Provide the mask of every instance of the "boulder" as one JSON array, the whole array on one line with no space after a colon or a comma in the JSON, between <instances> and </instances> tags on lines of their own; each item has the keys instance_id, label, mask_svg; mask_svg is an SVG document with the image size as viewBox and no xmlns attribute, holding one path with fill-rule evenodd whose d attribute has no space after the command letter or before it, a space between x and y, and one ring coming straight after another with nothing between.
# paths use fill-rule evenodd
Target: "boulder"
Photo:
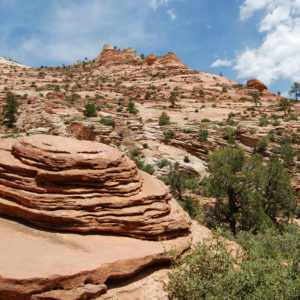
<instances>
[{"instance_id":1,"label":"boulder","mask_svg":"<svg viewBox=\"0 0 300 300\"><path fill-rule=\"evenodd\" d=\"M192 239L190 231L191 222L188 216L171 196L169 190L161 181L137 169L135 163L115 148L99 143L49 135L33 135L14 139L5 139L0 142L0 216L0 233L1 237L0 250L0 299L90 299L106 292L105 282L109 279L114 279L132 276L143 268L152 264L170 260L165 251L176 250L178 254L189 248Z\"/></svg>"},{"instance_id":2,"label":"boulder","mask_svg":"<svg viewBox=\"0 0 300 300\"><path fill-rule=\"evenodd\" d=\"M256 79L252 79L247 81L246 86L251 89L255 89L259 91L267 90L267 88L263 83Z\"/></svg>"},{"instance_id":3,"label":"boulder","mask_svg":"<svg viewBox=\"0 0 300 300\"><path fill-rule=\"evenodd\" d=\"M0 213L7 216L20 218L40 227L64 231L116 233L142 239L152 239L169 238L188 233L189 229L189 222L186 216L171 196L167 187L159 180L144 172L138 170L134 162L116 149L103 144L63 137L43 135L35 135L16 139L0 141Z\"/></svg>"},{"instance_id":4,"label":"boulder","mask_svg":"<svg viewBox=\"0 0 300 300\"><path fill-rule=\"evenodd\" d=\"M151 65L159 63L157 61L157 57L153 54L151 54L149 55L146 57L145 57L144 61L147 65L151 66Z\"/></svg>"}]
</instances>

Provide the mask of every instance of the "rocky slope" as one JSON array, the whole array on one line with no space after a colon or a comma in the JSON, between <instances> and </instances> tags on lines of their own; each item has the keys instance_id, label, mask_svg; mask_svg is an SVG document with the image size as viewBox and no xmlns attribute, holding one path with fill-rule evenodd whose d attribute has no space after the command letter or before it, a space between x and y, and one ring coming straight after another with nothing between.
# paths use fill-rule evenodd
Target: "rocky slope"
<instances>
[{"instance_id":1,"label":"rocky slope","mask_svg":"<svg viewBox=\"0 0 300 300\"><path fill-rule=\"evenodd\" d=\"M275 152L286 162L297 197L300 193L300 102L292 102L289 111L283 111L278 102L283 98L268 91L264 84L255 79L248 81L246 85L242 85L223 76L195 71L185 66L175 54L139 56L132 47L122 50L106 45L94 61L83 61L70 66L32 68L20 65L0 62L0 105L4 107L7 90L19 95L19 105L15 129L7 129L2 118L1 134L1 152L4 158L1 163L0 182L3 188L1 201L11 207L2 212L10 217L15 214L37 226L60 230L62 235L55 233L54 237L46 236L40 238L54 241L72 236L63 230L82 231L115 232L119 234L135 237L140 244L128 259L135 258L140 250L143 257L150 255L150 262L165 260L157 241L148 241L157 236L172 238L185 232L188 224L179 222L181 213L177 214L175 203L162 185L154 179L157 189L149 188L148 181L149 175L137 170L127 158L115 150L117 154L105 161L114 165L104 167L110 170L111 178L105 177L99 166L89 164L78 167L76 151L64 154L68 159L58 159L59 163L46 155L51 149L27 138L12 142L10 138L45 134L104 143L151 167L155 175L165 175L170 171L170 164L178 163L180 168L192 174L200 175L199 180L205 176L207 154L222 145L237 144L250 155L255 151L263 153L266 161ZM106 289L102 281L91 281L86 276L79 285L71 283L71 291L78 290L78 299L92 296L86 293L95 291L94 295ZM134 286L109 292L106 299L143 299L143 292ZM41 288L36 299L49 299L67 288L56 283L63 277L58 277L58 281L48 289ZM96 109L95 116L86 117L85 104L94 104ZM158 121L163 110L170 116L170 124L160 125ZM83 251L90 251L91 256L98 255L104 249L99 246L99 252L93 252L92 239ZM149 264L149 260L145 260L129 270L127 275ZM166 272L163 277L145 278L150 285L166 279ZM75 249L80 249L80 242L75 237L75 242L67 240L66 245L74 245ZM62 205L73 216L67 220L66 215L59 212ZM142 252L148 247L142 242L150 242L154 252ZM188 235L178 238L183 239L179 244L183 245L193 237ZM88 268L96 270L100 265L91 259L92 265ZM128 112L128 105L132 101L136 110ZM13 226L3 221L0 228L9 228ZM137 225L133 229L126 222L130 219ZM123 248L123 242L116 242L116 249ZM101 183L96 191L92 193L96 181ZM157 217L164 222L160 225L153 221ZM105 214L99 214L99 206L105 208ZM214 199L206 199L206 204L211 205ZM78 251L67 255L82 256ZM13 191L20 188L21 197ZM267 142L264 148L260 148L265 138ZM152 196L159 199L157 203L152 202ZM41 159L32 159L31 152ZM174 106L169 100L175 95ZM290 145L290 153L286 152L286 145ZM35 241L36 245L43 245L43 241ZM43 246L38 246L36 251L43 251ZM61 265L62 261L56 260L54 264ZM25 226L21 231L29 234ZM111 229L104 228L105 221ZM24 235L20 242L29 238ZM162 293L160 284L157 294ZM113 207L112 203L118 203L118 207ZM61 291L50 291L53 287ZM103 242L99 236L98 245ZM86 264L79 267L86 270ZM40 260L33 264L42 264ZM64 300L70 295L64 294ZM122 217L122 222L115 221ZM113 210L117 215L111 216Z\"/></svg>"},{"instance_id":2,"label":"rocky slope","mask_svg":"<svg viewBox=\"0 0 300 300\"><path fill-rule=\"evenodd\" d=\"M0 102L4 105L6 91L10 90L20 95L20 103L15 132L7 132L6 126L2 127L3 136L43 133L96 141L116 146L128 153L137 149L146 164L152 164L157 175L168 172L158 167L160 161L166 159L172 162L177 161L183 169L205 176L205 162L207 154L218 146L227 144L228 132L232 134L236 142L243 147L249 154L253 152L255 146L262 137L271 137L266 151L268 155L285 141L289 141L294 151L299 152L300 125L298 119L300 103L293 103L292 112L286 115L278 105L281 97L270 93L265 85L257 80L250 80L245 87L225 77L191 70L186 66L172 53L159 57L151 54L142 59L131 47L120 51L106 44L98 57L92 62L85 61L69 66L36 69L17 66L0 65ZM300 186L299 171L299 160L295 158L292 163L293 184L297 190ZM158 126L158 119L163 109L170 116L171 126ZM96 116L88 118L84 116L84 106L88 103L93 103L97 110ZM133 101L139 114L132 114L127 111L128 101ZM202 141L197 134L203 129L208 131L207 139ZM172 93L176 95L175 107L170 105L169 97ZM189 157L190 162L184 162L185 155ZM253 93L258 95L257 102L253 97Z\"/></svg>"}]
</instances>

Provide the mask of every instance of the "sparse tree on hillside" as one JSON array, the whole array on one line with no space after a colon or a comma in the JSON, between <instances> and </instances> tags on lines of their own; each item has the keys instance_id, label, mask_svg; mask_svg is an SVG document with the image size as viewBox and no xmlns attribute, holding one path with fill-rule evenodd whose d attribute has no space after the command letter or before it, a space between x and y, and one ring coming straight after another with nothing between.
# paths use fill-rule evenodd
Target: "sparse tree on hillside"
<instances>
[{"instance_id":1,"label":"sparse tree on hillside","mask_svg":"<svg viewBox=\"0 0 300 300\"><path fill-rule=\"evenodd\" d=\"M285 98L281 98L283 99L280 99L279 104L280 110L283 110L285 115L286 115L286 114L288 110L291 106L291 104L289 100Z\"/></svg>"},{"instance_id":2,"label":"sparse tree on hillside","mask_svg":"<svg viewBox=\"0 0 300 300\"><path fill-rule=\"evenodd\" d=\"M170 123L170 119L169 115L165 112L162 112L159 118L159 125L161 126L165 125L169 125Z\"/></svg>"},{"instance_id":3,"label":"sparse tree on hillside","mask_svg":"<svg viewBox=\"0 0 300 300\"><path fill-rule=\"evenodd\" d=\"M128 103L127 108L126 110L130 113L133 114L137 114L138 112L138 111L135 106L135 104L131 99Z\"/></svg>"},{"instance_id":4,"label":"sparse tree on hillside","mask_svg":"<svg viewBox=\"0 0 300 300\"><path fill-rule=\"evenodd\" d=\"M300 96L300 83L298 82L294 82L291 87L289 93L290 95L295 94L295 98L296 102L298 100L298 96Z\"/></svg>"},{"instance_id":5,"label":"sparse tree on hillside","mask_svg":"<svg viewBox=\"0 0 300 300\"><path fill-rule=\"evenodd\" d=\"M250 92L249 95L252 96L254 103L255 101L255 105L257 108L258 102L260 102L260 98L258 93L254 92Z\"/></svg>"},{"instance_id":6,"label":"sparse tree on hillside","mask_svg":"<svg viewBox=\"0 0 300 300\"><path fill-rule=\"evenodd\" d=\"M10 92L7 92L6 95L6 103L4 107L3 108L3 113L5 121L8 127L12 128L16 120L15 115L16 113L17 115L17 109L19 105L19 103L16 98L16 95Z\"/></svg>"},{"instance_id":7,"label":"sparse tree on hillside","mask_svg":"<svg viewBox=\"0 0 300 300\"><path fill-rule=\"evenodd\" d=\"M175 104L177 100L177 95L176 97L177 93L174 91L172 91L169 97L169 101L171 102L171 107L174 108L175 108Z\"/></svg>"}]
</instances>

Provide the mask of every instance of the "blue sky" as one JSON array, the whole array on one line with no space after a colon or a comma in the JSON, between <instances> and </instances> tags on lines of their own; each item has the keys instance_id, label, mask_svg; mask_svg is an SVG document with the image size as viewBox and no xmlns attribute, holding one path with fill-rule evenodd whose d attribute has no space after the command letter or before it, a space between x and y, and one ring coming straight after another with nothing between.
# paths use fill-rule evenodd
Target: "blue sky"
<instances>
[{"instance_id":1,"label":"blue sky","mask_svg":"<svg viewBox=\"0 0 300 300\"><path fill-rule=\"evenodd\" d=\"M134 47L138 53L162 55L169 51L173 52L192 69L218 74L222 72L225 76L242 83L251 78L257 78L264 82L272 92L280 91L285 94L293 81L300 81L300 0L29 0L0 0L0 56L8 57L25 64L37 67L41 65L53 66L73 63L86 57L92 59L96 57L105 43L109 43L119 48Z\"/></svg>"}]
</instances>

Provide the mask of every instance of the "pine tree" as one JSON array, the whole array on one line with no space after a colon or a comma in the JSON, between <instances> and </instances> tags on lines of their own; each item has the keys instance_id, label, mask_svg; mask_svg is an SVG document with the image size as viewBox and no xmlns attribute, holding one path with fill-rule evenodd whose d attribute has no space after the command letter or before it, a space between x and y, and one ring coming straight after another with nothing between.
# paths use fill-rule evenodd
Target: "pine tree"
<instances>
[{"instance_id":1,"label":"pine tree","mask_svg":"<svg viewBox=\"0 0 300 300\"><path fill-rule=\"evenodd\" d=\"M295 100L297 101L298 96L300 96L300 83L298 82L294 82L291 87L291 88L289 92L290 96L291 94L295 94Z\"/></svg>"}]
</instances>

